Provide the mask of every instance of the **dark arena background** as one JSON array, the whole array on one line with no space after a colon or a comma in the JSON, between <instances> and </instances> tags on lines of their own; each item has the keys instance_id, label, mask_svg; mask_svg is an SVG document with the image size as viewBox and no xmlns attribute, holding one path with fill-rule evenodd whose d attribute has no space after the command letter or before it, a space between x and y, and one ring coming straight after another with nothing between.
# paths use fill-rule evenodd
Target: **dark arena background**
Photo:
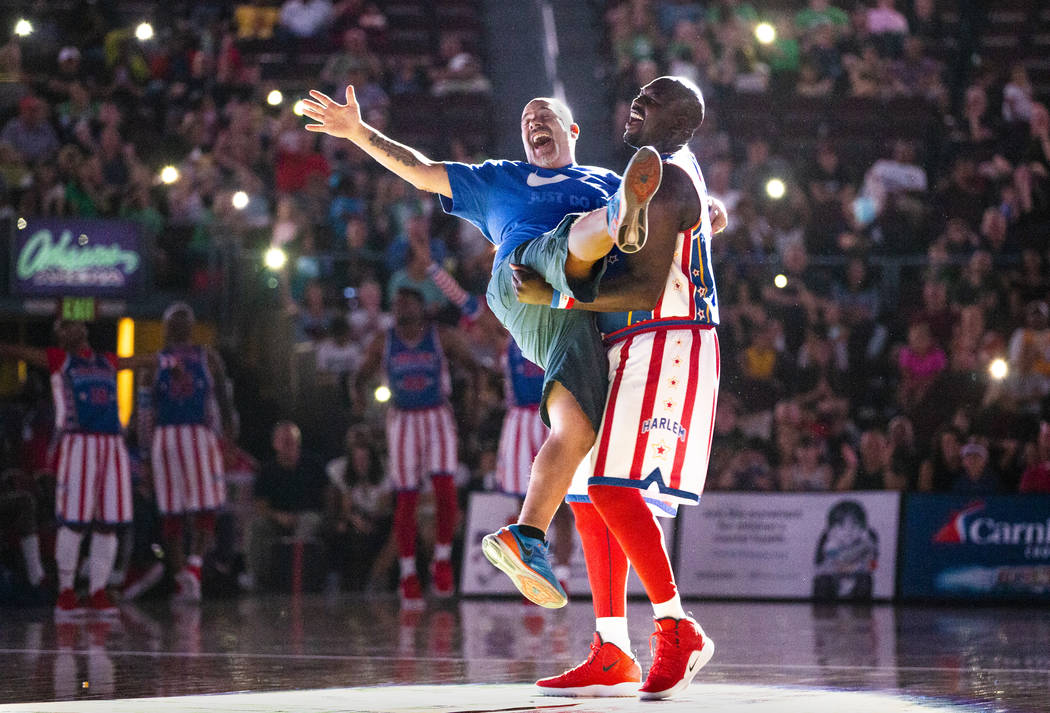
<instances>
[{"instance_id":1,"label":"dark arena background","mask_svg":"<svg viewBox=\"0 0 1050 713\"><path fill-rule=\"evenodd\" d=\"M1050 712L1050 5L1034 0L245 0L0 0L0 541L0 711L569 711L972 712ZM634 152L621 141L638 89L663 74L688 78L703 91L707 116L688 144L729 221L704 258L717 278L721 377L711 434L675 423L659 437L711 439L703 500L660 522L684 606L718 647L689 687L666 700L541 696L534 683L584 661L595 627L587 570L572 518L557 517L547 537L570 603L559 610L531 605L482 554L481 537L516 520L521 503L499 475L533 456L498 449L512 410L504 328L477 304L488 282L495 250L476 226L445 213L433 193L417 190L347 140L305 130L310 89L343 101L350 83L366 124L435 161L524 160L522 109L533 96L564 99L580 128L577 162L622 171ZM450 423L387 437L401 388L386 378L398 355L380 349L407 294L419 297L440 341ZM213 404L216 482L207 486L198 446L164 448L165 398L201 386ZM101 475L72 497L99 498L99 514L74 516L61 471L98 436L121 462L128 489L113 496ZM442 445L455 466L406 500L390 455L405 437ZM653 609L637 576L630 574L627 609L631 647L644 675L652 663ZM195 372L154 357L186 315L187 342L201 346ZM173 468L204 503L171 518ZM84 426L94 408L120 417L107 437ZM101 502L117 497L131 509L115 528ZM76 324L87 323L89 346L61 348ZM79 392L76 367L98 380ZM531 173L529 187L563 180Z\"/></svg>"}]
</instances>

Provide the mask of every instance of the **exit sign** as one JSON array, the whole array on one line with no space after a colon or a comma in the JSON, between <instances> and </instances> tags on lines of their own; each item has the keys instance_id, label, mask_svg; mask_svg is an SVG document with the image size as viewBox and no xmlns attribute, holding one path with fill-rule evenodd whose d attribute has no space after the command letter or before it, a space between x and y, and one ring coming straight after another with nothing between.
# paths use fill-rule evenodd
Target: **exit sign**
<instances>
[{"instance_id":1,"label":"exit sign","mask_svg":"<svg viewBox=\"0 0 1050 713\"><path fill-rule=\"evenodd\" d=\"M95 299L90 297L63 297L61 308L62 319L71 321L90 322L95 320L96 308Z\"/></svg>"}]
</instances>

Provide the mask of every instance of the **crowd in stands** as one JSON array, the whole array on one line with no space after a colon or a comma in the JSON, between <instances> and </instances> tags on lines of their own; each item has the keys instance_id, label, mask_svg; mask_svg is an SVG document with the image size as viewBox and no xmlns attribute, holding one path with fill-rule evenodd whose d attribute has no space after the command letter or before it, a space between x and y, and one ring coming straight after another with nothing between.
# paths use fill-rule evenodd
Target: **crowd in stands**
<instances>
[{"instance_id":1,"label":"crowd in stands","mask_svg":"<svg viewBox=\"0 0 1050 713\"><path fill-rule=\"evenodd\" d=\"M1022 62L962 66L944 49L953 30L936 0L764 2L633 0L609 3L605 17L611 145L617 146L631 98L639 86L664 72L690 77L704 90L709 115L693 144L712 193L728 205L729 229L713 241L721 311L722 379L707 488L776 491L874 489L968 493L1050 492L1050 250L1050 117ZM351 82L367 122L442 159L483 161L485 135L407 127L396 109L489 96L480 30L428 25L428 2L415 15L395 16L382 2L310 0L155 5L156 37L141 42L115 5L83 1L35 20L35 34L0 45L0 212L7 216L121 217L136 221L155 240L157 275L189 288L211 284L210 251L278 245L292 256L279 283L299 356L289 368L300 397L287 413L243 418L288 418L257 451L259 518L237 544L255 559L250 542L306 528L328 543L334 571L361 573L350 586L391 586L390 499L383 480L382 404L354 378L370 342L390 326L389 299L402 286L422 292L430 318L456 325L460 312L431 276L438 263L475 295L487 282L492 252L477 229L444 216L435 200L378 167L348 143L304 132L290 100L267 106L271 89L316 86L338 98ZM490 484L503 401L497 367L503 338L499 325L485 316L466 325L478 361L492 369L469 379L455 364L453 401L461 433L462 490ZM852 149L873 139L823 119L856 100L866 122L887 123L873 154ZM933 120L928 136L896 129L893 113L901 109ZM775 118L801 105L817 119L788 129ZM777 37L764 45L753 32L759 20L772 23ZM157 172L166 163L178 168L178 180L162 183ZM18 477L0 477L0 493L19 492ZM305 491L292 495L280 482L291 472ZM20 428L5 424L9 442L20 443ZM40 493L40 521L48 518L46 493ZM230 199L240 190L249 198L239 209ZM730 110L742 105L759 108L749 116ZM1006 378L990 377L994 361Z\"/></svg>"}]
</instances>

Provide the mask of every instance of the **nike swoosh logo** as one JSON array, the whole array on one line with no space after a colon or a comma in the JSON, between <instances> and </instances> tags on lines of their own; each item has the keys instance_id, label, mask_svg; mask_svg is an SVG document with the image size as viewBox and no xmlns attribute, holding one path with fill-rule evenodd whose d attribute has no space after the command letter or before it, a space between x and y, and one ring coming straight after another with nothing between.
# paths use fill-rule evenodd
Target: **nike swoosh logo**
<instances>
[{"instance_id":1,"label":"nike swoosh logo","mask_svg":"<svg viewBox=\"0 0 1050 713\"><path fill-rule=\"evenodd\" d=\"M541 176L536 173L530 173L526 179L526 183L531 187L538 187L558 183L570 179L569 176L560 174L555 176L545 177Z\"/></svg>"},{"instance_id":2,"label":"nike swoosh logo","mask_svg":"<svg viewBox=\"0 0 1050 713\"><path fill-rule=\"evenodd\" d=\"M613 663L608 665L609 666L602 666L602 668L603 672L607 672L616 665L617 662L614 661Z\"/></svg>"}]
</instances>

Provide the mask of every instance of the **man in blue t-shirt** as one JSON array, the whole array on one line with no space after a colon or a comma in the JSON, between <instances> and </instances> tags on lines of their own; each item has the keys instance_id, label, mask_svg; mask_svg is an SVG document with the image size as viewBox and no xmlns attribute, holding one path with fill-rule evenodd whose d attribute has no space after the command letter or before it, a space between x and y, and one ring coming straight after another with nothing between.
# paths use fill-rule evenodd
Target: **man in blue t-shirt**
<instances>
[{"instance_id":1,"label":"man in blue t-shirt","mask_svg":"<svg viewBox=\"0 0 1050 713\"><path fill-rule=\"evenodd\" d=\"M565 103L553 98L532 99L522 111L521 133L527 161L488 161L479 165L432 161L415 150L394 141L362 121L353 86L349 86L344 105L313 89L304 104L304 114L316 122L305 128L348 139L388 169L417 188L439 194L444 210L473 222L497 249L487 295L488 306L515 338L526 358L546 370L541 413L552 430L534 462L529 489L517 524L485 538L483 548L490 561L509 575L523 594L536 603L551 608L563 606L568 599L549 566L544 536L576 469L593 444L602 415L607 387L606 355L592 315L569 309L576 300L592 301L596 296L606 254L617 244L625 251L637 250L644 241L647 228L644 209L659 185L661 162L654 150L641 149L625 172L624 191L616 173L575 163L575 145L580 131ZM519 303L512 284L515 265L527 266L542 274L555 290L550 306Z\"/></svg>"}]
</instances>

